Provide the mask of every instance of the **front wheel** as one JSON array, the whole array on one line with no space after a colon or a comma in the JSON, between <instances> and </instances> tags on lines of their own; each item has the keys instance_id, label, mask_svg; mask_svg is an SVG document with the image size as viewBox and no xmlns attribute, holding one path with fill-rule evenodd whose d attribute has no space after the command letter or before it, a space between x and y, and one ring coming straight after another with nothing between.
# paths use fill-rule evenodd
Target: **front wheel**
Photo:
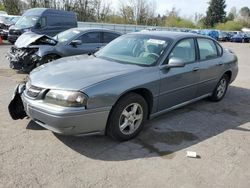
<instances>
[{"instance_id":1,"label":"front wheel","mask_svg":"<svg viewBox=\"0 0 250 188\"><path fill-rule=\"evenodd\" d=\"M213 92L212 96L210 98L211 101L215 101L216 102L222 100L226 93L229 83L229 78L225 73L225 76L224 74L218 83L217 83L216 87Z\"/></svg>"},{"instance_id":2,"label":"front wheel","mask_svg":"<svg viewBox=\"0 0 250 188\"><path fill-rule=\"evenodd\" d=\"M148 114L148 106L144 98L141 96L135 93L130 93L121 98L114 107L111 112L108 123L107 130L107 134L113 138L120 141L125 141L134 138L142 130L143 126Z\"/></svg>"}]
</instances>

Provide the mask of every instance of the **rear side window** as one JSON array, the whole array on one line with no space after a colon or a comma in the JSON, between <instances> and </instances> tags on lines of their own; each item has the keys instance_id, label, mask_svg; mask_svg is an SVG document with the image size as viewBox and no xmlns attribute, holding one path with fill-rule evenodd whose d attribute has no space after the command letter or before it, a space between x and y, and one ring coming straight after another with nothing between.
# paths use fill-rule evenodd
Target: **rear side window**
<instances>
[{"instance_id":1,"label":"rear side window","mask_svg":"<svg viewBox=\"0 0 250 188\"><path fill-rule=\"evenodd\" d=\"M99 43L101 42L100 37L100 32L90 32L92 33L87 33L81 36L82 43Z\"/></svg>"},{"instance_id":2,"label":"rear side window","mask_svg":"<svg viewBox=\"0 0 250 188\"><path fill-rule=\"evenodd\" d=\"M199 38L197 40L199 48L200 60L207 60L215 58L218 56L217 51L217 49L213 41L209 39Z\"/></svg>"},{"instance_id":3,"label":"rear side window","mask_svg":"<svg viewBox=\"0 0 250 188\"><path fill-rule=\"evenodd\" d=\"M194 62L196 58L195 53L195 47L194 40L192 39L185 39L181 41L174 47L174 48L170 54L169 59L172 58L177 58L182 59L185 63L189 63Z\"/></svg>"},{"instance_id":4,"label":"rear side window","mask_svg":"<svg viewBox=\"0 0 250 188\"><path fill-rule=\"evenodd\" d=\"M221 56L223 52L222 47L218 44L216 42L216 44L218 51L218 55Z\"/></svg>"},{"instance_id":5,"label":"rear side window","mask_svg":"<svg viewBox=\"0 0 250 188\"><path fill-rule=\"evenodd\" d=\"M109 43L110 42L119 36L118 34L105 32L103 34L103 43Z\"/></svg>"}]
</instances>

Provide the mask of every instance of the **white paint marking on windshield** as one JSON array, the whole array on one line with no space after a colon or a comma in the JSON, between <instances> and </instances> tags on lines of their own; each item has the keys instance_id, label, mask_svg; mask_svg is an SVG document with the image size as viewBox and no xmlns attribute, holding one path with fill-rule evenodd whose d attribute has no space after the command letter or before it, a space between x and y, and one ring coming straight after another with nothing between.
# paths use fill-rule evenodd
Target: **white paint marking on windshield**
<instances>
[{"instance_id":1,"label":"white paint marking on windshield","mask_svg":"<svg viewBox=\"0 0 250 188\"><path fill-rule=\"evenodd\" d=\"M161 44L161 45L165 44L165 41L163 40L154 39L150 39L146 42L156 44Z\"/></svg>"}]
</instances>

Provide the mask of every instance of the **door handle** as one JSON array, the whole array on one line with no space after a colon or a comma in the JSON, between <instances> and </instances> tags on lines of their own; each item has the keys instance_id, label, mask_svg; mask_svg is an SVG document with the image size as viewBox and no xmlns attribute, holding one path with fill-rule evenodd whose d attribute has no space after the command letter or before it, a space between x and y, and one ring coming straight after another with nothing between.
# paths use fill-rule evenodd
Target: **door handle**
<instances>
[{"instance_id":1,"label":"door handle","mask_svg":"<svg viewBox=\"0 0 250 188\"><path fill-rule=\"evenodd\" d=\"M201 68L198 67L196 67L192 69L194 70L192 71L197 71Z\"/></svg>"}]
</instances>

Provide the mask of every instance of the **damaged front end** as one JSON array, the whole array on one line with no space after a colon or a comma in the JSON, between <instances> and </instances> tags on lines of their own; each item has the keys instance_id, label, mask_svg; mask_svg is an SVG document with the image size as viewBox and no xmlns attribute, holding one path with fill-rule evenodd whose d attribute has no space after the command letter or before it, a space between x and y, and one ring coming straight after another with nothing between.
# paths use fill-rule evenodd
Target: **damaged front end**
<instances>
[{"instance_id":1,"label":"damaged front end","mask_svg":"<svg viewBox=\"0 0 250 188\"><path fill-rule=\"evenodd\" d=\"M7 59L9 60L10 64L10 68L17 70L21 70L25 72L29 72L36 67L36 65L41 59L36 53L38 50L38 48L28 48L30 47L23 48L11 47L10 51L7 54Z\"/></svg>"},{"instance_id":2,"label":"damaged front end","mask_svg":"<svg viewBox=\"0 0 250 188\"><path fill-rule=\"evenodd\" d=\"M15 120L22 119L26 117L27 117L21 97L22 94L25 89L25 84L18 84L15 89L13 95L12 99L8 107L9 113L12 119Z\"/></svg>"},{"instance_id":3,"label":"damaged front end","mask_svg":"<svg viewBox=\"0 0 250 188\"><path fill-rule=\"evenodd\" d=\"M58 43L57 42L56 40L50 37L45 35L40 35L32 32L29 32L22 34L18 39L15 44L15 46L11 47L10 51L8 52L6 56L10 63L10 68L18 70L21 70L28 73L35 68L41 64L42 57L38 56L37 54L40 45L47 45L54 46Z\"/></svg>"}]
</instances>

